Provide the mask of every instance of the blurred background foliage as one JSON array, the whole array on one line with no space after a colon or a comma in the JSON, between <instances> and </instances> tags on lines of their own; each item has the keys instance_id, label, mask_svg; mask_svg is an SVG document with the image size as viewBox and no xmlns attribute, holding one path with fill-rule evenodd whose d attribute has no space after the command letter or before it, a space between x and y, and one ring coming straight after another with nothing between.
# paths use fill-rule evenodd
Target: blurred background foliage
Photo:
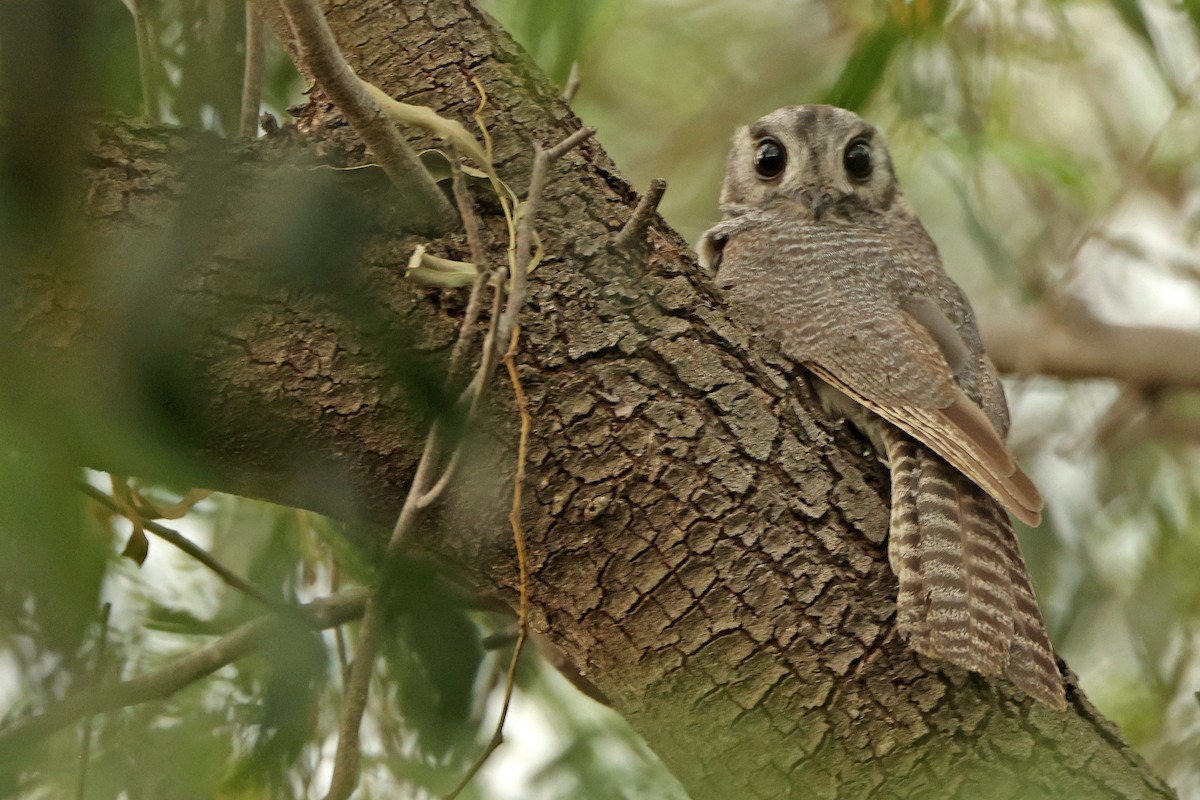
<instances>
[{"instance_id":1,"label":"blurred background foliage","mask_svg":"<svg viewBox=\"0 0 1200 800\"><path fill-rule=\"evenodd\" d=\"M667 177L663 215L691 241L717 217L716 196L732 129L784 104L827 101L855 109L885 130L906 191L985 321L1033 304L1049 313L1079 305L1106 322L1200 328L1200 86L1200 4L1194 0L853 0L485 0L490 9L561 85L576 66L581 83L573 105L636 186ZM1015 446L1048 497L1047 523L1020 533L1054 640L1092 698L1185 799L1200 796L1200 399L1185 389L1027 377L1009 383ZM0 338L0 631L0 713L8 723L94 682L127 678L164 667L262 612L190 558L153 539L144 566L119 556L131 535L129 522L86 503L74 484L84 479L107 491L108 479L76 468L86 447L125 447L130 408L97 412L68 377L46 375ZM235 136L244 45L244 8L233 0L143 0L142 48L129 9L117 0L0 3L0 283L16 282L16 268L55 251L84 276L113 265L117 256L82 246L77 217L78 111L140 115L147 109L169 123ZM94 720L85 797L309 797L328 779L344 665L335 633L296 633L169 698L99 716ZM367 712L364 797L435 796L449 788L479 751L497 714L507 621L459 609L422 567L408 577L422 601L400 616ZM504 745L464 796L498 798L672 798L683 793L617 716L585 699L537 658L525 658ZM312 514L214 495L172 524L276 599L307 600L372 579L335 524ZM80 725L18 750L0 748L0 795L39 798L73 795L80 783ZM282 121L304 88L282 52L270 44L263 106ZM134 262L166 258L188 238L186 218L162 239L130 244ZM1134 395L1175 424L1139 425L1146 414L1116 414ZM149 485L140 490L160 507L180 499L184 487ZM165 465L185 456L150 436Z\"/></svg>"}]
</instances>

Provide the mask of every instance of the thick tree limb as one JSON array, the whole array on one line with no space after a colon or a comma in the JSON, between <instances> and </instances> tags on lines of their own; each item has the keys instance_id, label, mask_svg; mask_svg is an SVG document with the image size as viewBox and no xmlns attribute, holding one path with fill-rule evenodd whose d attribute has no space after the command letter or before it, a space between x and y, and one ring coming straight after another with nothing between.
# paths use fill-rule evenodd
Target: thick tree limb
<instances>
[{"instance_id":1,"label":"thick tree limb","mask_svg":"<svg viewBox=\"0 0 1200 800\"><path fill-rule=\"evenodd\" d=\"M1067 379L1096 378L1116 380L1148 387L1200 389L1200 332L1174 328L1109 324L1066 308L1061 313L1021 312L983 317L981 328L988 353L1001 371L1027 375L1039 374Z\"/></svg>"},{"instance_id":2,"label":"thick tree limb","mask_svg":"<svg viewBox=\"0 0 1200 800\"><path fill-rule=\"evenodd\" d=\"M643 736L696 798L1170 797L1170 793L1072 685L1066 714L1039 707L1007 686L918 658L894 634L895 582L886 561L886 475L857 438L820 414L800 373L728 318L680 239L655 225L637 257L603 246L630 213L635 195L599 149L585 144L547 184L541 232L547 256L530 281L532 313L521 322L525 348L518 368L533 420L522 526L529 546L531 628L547 635ZM170 273L156 286L155 302L172 322L171 358L187 365L193 404L183 427L214 488L387 524L398 512L422 440L415 401L396 388L385 331L363 319L410 327L423 352L449 353L458 327L440 292L416 287L398 277L415 241L377 233L359 251L357 272L340 276L355 293L355 312L336 300L339 287L278 288L236 213L220 213L215 252L187 250L190 266ZM422 96L442 114L469 120L473 93L463 65L487 87L499 171L516 187L529 176L528 141L557 141L579 126L556 92L491 20L467 4L348 0L327 8L330 27L357 43L350 54L359 73L394 96ZM518 574L504 516L517 434L515 410L498 392L487 440L464 463L433 524L412 542L513 599ZM110 238L139 238L197 191L177 165L197 157L197 144L144 126L118 125L100 132L93 145L88 200L92 222ZM89 363L85 343L103 342L119 309L36 274L21 293L0 299L0 320L47 360ZM268 137L240 151L232 180L259 181L281 147ZM333 108L318 102L300 116L306 129L324 142L351 145ZM453 237L430 245L455 254L463 245Z\"/></svg>"}]
</instances>

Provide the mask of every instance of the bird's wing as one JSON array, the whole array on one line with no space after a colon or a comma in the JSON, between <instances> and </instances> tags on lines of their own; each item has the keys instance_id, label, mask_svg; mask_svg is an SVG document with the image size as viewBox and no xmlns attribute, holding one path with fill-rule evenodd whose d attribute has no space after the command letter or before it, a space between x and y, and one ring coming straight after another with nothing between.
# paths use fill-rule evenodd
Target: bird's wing
<instances>
[{"instance_id":1,"label":"bird's wing","mask_svg":"<svg viewBox=\"0 0 1200 800\"><path fill-rule=\"evenodd\" d=\"M889 337L885 343L874 340L839 343L837 351L826 351L826 357L804 358L805 365L820 378L926 445L987 492L1018 518L1030 525L1039 525L1043 502L1037 489L1011 456L1000 435L984 413L956 384L945 354L936 337L916 317L904 310L898 310L895 321L901 325L905 335ZM945 400L934 408L907 402L893 391L879 391L878 381L857 366L867 360L847 349L856 347L888 347L891 363L920 363L931 384L940 385L937 394ZM839 352L847 357L828 356L832 352Z\"/></svg>"}]
</instances>

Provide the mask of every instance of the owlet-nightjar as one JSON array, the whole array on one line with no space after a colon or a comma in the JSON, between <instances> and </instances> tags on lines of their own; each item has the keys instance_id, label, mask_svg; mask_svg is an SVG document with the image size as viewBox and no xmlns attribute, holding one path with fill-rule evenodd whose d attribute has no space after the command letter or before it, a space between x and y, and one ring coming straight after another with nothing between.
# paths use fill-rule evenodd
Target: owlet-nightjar
<instances>
[{"instance_id":1,"label":"owlet-nightjar","mask_svg":"<svg viewBox=\"0 0 1200 800\"><path fill-rule=\"evenodd\" d=\"M898 579L897 620L899 631L916 651L986 675L1003 675L1031 696L1055 708L1065 708L1063 684L1007 511L1030 525L1039 524L1043 499L1004 445L1010 421L1001 383L982 346L974 315L962 291L944 271L937 248L902 194L880 132L851 112L830 106L806 105L782 108L735 133L721 196L723 220L703 235L700 252L735 311L777 342L785 356L812 372L817 393L830 411L853 422L889 463L892 483L888 559Z\"/></svg>"}]
</instances>

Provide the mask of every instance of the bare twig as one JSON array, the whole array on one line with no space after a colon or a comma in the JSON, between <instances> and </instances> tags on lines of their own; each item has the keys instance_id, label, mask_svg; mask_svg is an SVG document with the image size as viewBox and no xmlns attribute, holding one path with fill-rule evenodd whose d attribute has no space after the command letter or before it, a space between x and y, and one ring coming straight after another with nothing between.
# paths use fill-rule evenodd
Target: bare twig
<instances>
[{"instance_id":1,"label":"bare twig","mask_svg":"<svg viewBox=\"0 0 1200 800\"><path fill-rule=\"evenodd\" d=\"M453 210L413 151L394 125L384 114L347 63L320 9L315 0L282 0L305 64L325 93L338 107L350 124L371 150L380 165L398 188L405 203L404 211L415 230L439 234L447 230L455 223ZM255 0L260 4L267 0Z\"/></svg>"},{"instance_id":2,"label":"bare twig","mask_svg":"<svg viewBox=\"0 0 1200 800\"><path fill-rule=\"evenodd\" d=\"M265 58L266 28L260 15L251 0L245 0L245 59L239 129L240 136L251 138L255 137L258 131Z\"/></svg>"},{"instance_id":3,"label":"bare twig","mask_svg":"<svg viewBox=\"0 0 1200 800\"><path fill-rule=\"evenodd\" d=\"M358 646L344 690L344 708L339 724L338 746L335 753L332 777L326 800L346 800L357 786L359 777L361 721L369 694L370 681L383 630L383 622L395 587L386 578L393 571L402 551L402 544L418 511L418 500L426 492L439 444L440 423L435 421L429 433L408 494L392 532L380 568L380 583L368 596L360 628Z\"/></svg>"},{"instance_id":4,"label":"bare twig","mask_svg":"<svg viewBox=\"0 0 1200 800\"><path fill-rule=\"evenodd\" d=\"M139 518L138 522L146 530L171 544L196 560L215 574L227 585L253 598L276 613L307 624L312 624L303 608L272 597L258 587L252 584L224 565L208 552L177 532L151 520ZM87 483L81 483L77 486L82 492L109 510L117 514L137 513L135 509L124 510L117 501Z\"/></svg>"},{"instance_id":5,"label":"bare twig","mask_svg":"<svg viewBox=\"0 0 1200 800\"><path fill-rule=\"evenodd\" d=\"M621 249L628 248L643 236L660 202L667 187L667 182L661 178L655 178L651 182L647 191L640 199L632 214L615 238L614 242L615 246Z\"/></svg>"},{"instance_id":6,"label":"bare twig","mask_svg":"<svg viewBox=\"0 0 1200 800\"><path fill-rule=\"evenodd\" d=\"M167 697L277 639L281 632L293 624L274 615L267 615L245 623L209 645L194 651L166 666L132 679L67 698L46 708L42 713L22 720L0 731L0 749L35 741L88 716ZM326 628L353 620L362 613L366 597L366 590L352 590L340 595L314 601L305 606L304 610L314 629Z\"/></svg>"},{"instance_id":7,"label":"bare twig","mask_svg":"<svg viewBox=\"0 0 1200 800\"><path fill-rule=\"evenodd\" d=\"M1051 313L1008 312L1002 316L982 314L980 327L988 354L1001 372L1042 375L1064 379L1104 378L1163 388L1200 388L1200 360L1191 355L1200 352L1200 333L1178 328L1116 325L1061 306L1056 306Z\"/></svg>"},{"instance_id":8,"label":"bare twig","mask_svg":"<svg viewBox=\"0 0 1200 800\"><path fill-rule=\"evenodd\" d=\"M93 692L97 689L103 672L107 646L109 620L111 612L111 603L105 603L102 608L99 631L97 641L96 654L92 668L90 688ZM86 793L86 781L91 749L94 723L94 715L88 715L84 722L80 752L80 772L77 787L77 800L83 800Z\"/></svg>"},{"instance_id":9,"label":"bare twig","mask_svg":"<svg viewBox=\"0 0 1200 800\"><path fill-rule=\"evenodd\" d=\"M333 627L340 674L344 685L348 681L349 667L344 631L341 625ZM331 591L336 595L340 588L340 565L335 553L331 557Z\"/></svg>"},{"instance_id":10,"label":"bare twig","mask_svg":"<svg viewBox=\"0 0 1200 800\"><path fill-rule=\"evenodd\" d=\"M1200 445L1200 419L1167 412L1157 408L1145 417L1143 422L1133 425L1130 432L1150 438L1158 439L1171 444L1190 446Z\"/></svg>"},{"instance_id":11,"label":"bare twig","mask_svg":"<svg viewBox=\"0 0 1200 800\"><path fill-rule=\"evenodd\" d=\"M1174 107L1150 139L1140 155L1123 170L1118 188L1094 214L1077 236L1066 255L1066 270L1051 289L1055 295L1063 293L1070 282L1078 273L1081 266L1078 257L1085 244L1100 234L1112 213L1137 183L1136 178L1145 173L1153 156L1157 151L1169 129L1190 105L1191 95L1177 95Z\"/></svg>"},{"instance_id":12,"label":"bare twig","mask_svg":"<svg viewBox=\"0 0 1200 800\"><path fill-rule=\"evenodd\" d=\"M564 102L571 104L581 85L581 81L579 65L578 61L574 61L571 66L568 77L561 96Z\"/></svg>"},{"instance_id":13,"label":"bare twig","mask_svg":"<svg viewBox=\"0 0 1200 800\"><path fill-rule=\"evenodd\" d=\"M592 129L584 128L568 137L549 151L537 150L529 192L520 213L512 256L514 277L505 310L500 312L500 302L507 275L503 269L498 277L491 318L492 322L484 344L483 355L475 378L465 394L470 395L469 420L473 418L484 396L484 390L493 370L497 347L506 319L515 319L525 301L527 276L532 260L533 227L546 181L548 166L593 133ZM450 462L434 485L417 500L417 509L423 509L436 502L450 482L461 460L461 446L453 452ZM460 359L471 329L466 327L469 318L473 326L472 313L478 315L478 307L469 303L468 314L463 323L451 362L452 378L458 365L456 358ZM474 288L482 288L482 281L486 276L482 272L477 276L471 299L474 304L478 296ZM460 210L465 220L474 215L469 205L465 210L460 199ZM476 255L473 248L473 258L478 264L482 255Z\"/></svg>"},{"instance_id":14,"label":"bare twig","mask_svg":"<svg viewBox=\"0 0 1200 800\"><path fill-rule=\"evenodd\" d=\"M451 356L447 384L452 385L456 382L473 335L475 325L478 320L482 290L490 275L477 219L461 167L461 162L455 148L450 148L450 160L453 192L467 238L472 260L476 270L476 276L472 287L467 306Z\"/></svg>"},{"instance_id":15,"label":"bare twig","mask_svg":"<svg viewBox=\"0 0 1200 800\"><path fill-rule=\"evenodd\" d=\"M538 149L534 161L527 197L518 220L509 298L497 329L496 344L510 341L519 313L525 302L527 293L527 278L533 252L534 222L540 209L543 193L548 177L548 168L572 149L594 134L594 129L584 126L548 150Z\"/></svg>"},{"instance_id":16,"label":"bare twig","mask_svg":"<svg viewBox=\"0 0 1200 800\"><path fill-rule=\"evenodd\" d=\"M1155 392L1146 387L1134 384L1129 384L1124 386L1118 395L1090 429L1080 432L1074 439L1057 448L1057 452L1065 457L1077 458L1087 446L1097 447L1105 445L1118 434L1149 413L1154 404L1153 396Z\"/></svg>"},{"instance_id":17,"label":"bare twig","mask_svg":"<svg viewBox=\"0 0 1200 800\"><path fill-rule=\"evenodd\" d=\"M463 221L476 273L467 306L451 356L447 379L447 388L452 387L456 384L478 320L484 286L488 283L491 273L486 267L486 255L479 232L479 225L465 181L457 152L452 146L450 156L453 190L460 216ZM424 509L436 502L452 479L461 460L462 447L456 447L448 464L437 481L417 499L417 510ZM503 287L498 285L495 290L496 297L502 296Z\"/></svg>"},{"instance_id":18,"label":"bare twig","mask_svg":"<svg viewBox=\"0 0 1200 800\"><path fill-rule=\"evenodd\" d=\"M135 35L139 61L139 70L143 99L143 111L145 116L152 121L159 121L157 83L155 77L155 70L158 59L155 36L140 0L122 0L132 16L135 26Z\"/></svg>"}]
</instances>

